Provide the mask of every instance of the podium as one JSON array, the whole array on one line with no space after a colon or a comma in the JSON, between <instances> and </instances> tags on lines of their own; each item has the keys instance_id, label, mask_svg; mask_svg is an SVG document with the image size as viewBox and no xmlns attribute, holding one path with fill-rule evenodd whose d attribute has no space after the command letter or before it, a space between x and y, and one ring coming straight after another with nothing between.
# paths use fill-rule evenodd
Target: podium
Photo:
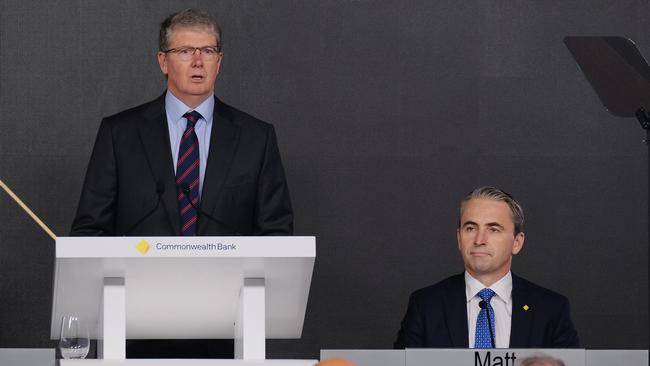
<instances>
[{"instance_id":1,"label":"podium","mask_svg":"<svg viewBox=\"0 0 650 366\"><path fill-rule=\"evenodd\" d=\"M58 340L62 316L76 315L86 319L91 339L97 339L98 360L61 360L61 365L84 363L89 364L121 365L126 364L149 365L144 360L126 360L126 339L235 339L235 364L273 364L271 360L265 361L265 338L292 339L301 336L315 258L315 237L58 237L56 245L51 337ZM185 359L177 364L234 364L227 361ZM283 364L313 364L313 360L289 362ZM174 361L163 361L171 366ZM161 360L155 360L154 364L161 364Z\"/></svg>"}]
</instances>

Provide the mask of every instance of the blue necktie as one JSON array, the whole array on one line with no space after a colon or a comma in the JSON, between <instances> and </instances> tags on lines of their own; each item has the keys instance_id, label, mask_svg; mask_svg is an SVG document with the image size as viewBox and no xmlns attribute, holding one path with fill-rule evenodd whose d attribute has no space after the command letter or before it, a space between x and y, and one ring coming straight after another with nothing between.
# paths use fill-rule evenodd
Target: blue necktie
<instances>
[{"instance_id":1,"label":"blue necktie","mask_svg":"<svg viewBox=\"0 0 650 366\"><path fill-rule=\"evenodd\" d=\"M183 236L192 236L196 234L197 218L197 213L194 207L199 205L199 146L198 139L195 132L195 126L201 116L198 112L193 111L183 115L187 120L187 126L180 143L176 173L176 180L180 214L181 232Z\"/></svg>"},{"instance_id":2,"label":"blue necktie","mask_svg":"<svg viewBox=\"0 0 650 366\"><path fill-rule=\"evenodd\" d=\"M487 305L487 309L481 309L478 315L475 334L475 344L474 348L492 348L491 337L488 322L488 317L489 315L492 327L492 332L496 337L495 328L494 312L490 303L491 298L495 295L494 291L488 288L484 288L479 292L479 296Z\"/></svg>"}]
</instances>

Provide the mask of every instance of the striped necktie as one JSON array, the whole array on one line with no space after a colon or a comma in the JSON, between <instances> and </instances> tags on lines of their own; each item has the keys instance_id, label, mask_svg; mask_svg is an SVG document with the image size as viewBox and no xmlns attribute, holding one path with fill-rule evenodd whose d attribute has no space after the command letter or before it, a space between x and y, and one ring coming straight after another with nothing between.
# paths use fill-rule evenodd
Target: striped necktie
<instances>
[{"instance_id":1,"label":"striped necktie","mask_svg":"<svg viewBox=\"0 0 650 366\"><path fill-rule=\"evenodd\" d=\"M199 203L199 144L195 129L196 124L201 117L198 112L194 111L182 115L187 121L186 129L182 136L179 148L176 175L176 181L180 214L181 232L183 236L194 236L196 233L197 222L198 216L195 208Z\"/></svg>"}]
</instances>

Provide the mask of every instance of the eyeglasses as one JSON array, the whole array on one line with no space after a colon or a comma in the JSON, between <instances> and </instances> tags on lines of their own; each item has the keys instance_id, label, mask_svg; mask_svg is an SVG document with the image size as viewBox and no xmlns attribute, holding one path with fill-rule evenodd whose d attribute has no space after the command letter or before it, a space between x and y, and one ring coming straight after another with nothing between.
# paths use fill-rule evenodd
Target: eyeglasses
<instances>
[{"instance_id":1,"label":"eyeglasses","mask_svg":"<svg viewBox=\"0 0 650 366\"><path fill-rule=\"evenodd\" d=\"M214 61L218 59L221 55L218 46L206 46L204 47L185 47L173 48L160 52L167 53L173 53L177 55L179 59L183 61L187 61L191 60L194 56L198 49L200 58L204 61Z\"/></svg>"}]
</instances>

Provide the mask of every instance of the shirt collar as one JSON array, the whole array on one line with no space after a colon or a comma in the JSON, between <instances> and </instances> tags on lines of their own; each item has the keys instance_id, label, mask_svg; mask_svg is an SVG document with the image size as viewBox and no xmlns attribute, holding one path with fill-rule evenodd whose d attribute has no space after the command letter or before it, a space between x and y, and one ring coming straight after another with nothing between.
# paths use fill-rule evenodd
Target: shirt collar
<instances>
[{"instance_id":1,"label":"shirt collar","mask_svg":"<svg viewBox=\"0 0 650 366\"><path fill-rule=\"evenodd\" d=\"M498 297L506 303L507 303L511 300L512 286L512 275L509 270L506 275L490 286L488 287L493 290ZM466 298L467 302L471 301L483 289L487 287L473 277L465 270Z\"/></svg>"},{"instance_id":2,"label":"shirt collar","mask_svg":"<svg viewBox=\"0 0 650 366\"><path fill-rule=\"evenodd\" d=\"M183 116L184 114L193 110L199 112L207 124L211 124L212 120L215 102L214 96L211 96L201 103L200 105L193 109L187 106L168 90L165 97L165 107L168 115L173 123L178 123L182 120L184 123Z\"/></svg>"}]
</instances>

